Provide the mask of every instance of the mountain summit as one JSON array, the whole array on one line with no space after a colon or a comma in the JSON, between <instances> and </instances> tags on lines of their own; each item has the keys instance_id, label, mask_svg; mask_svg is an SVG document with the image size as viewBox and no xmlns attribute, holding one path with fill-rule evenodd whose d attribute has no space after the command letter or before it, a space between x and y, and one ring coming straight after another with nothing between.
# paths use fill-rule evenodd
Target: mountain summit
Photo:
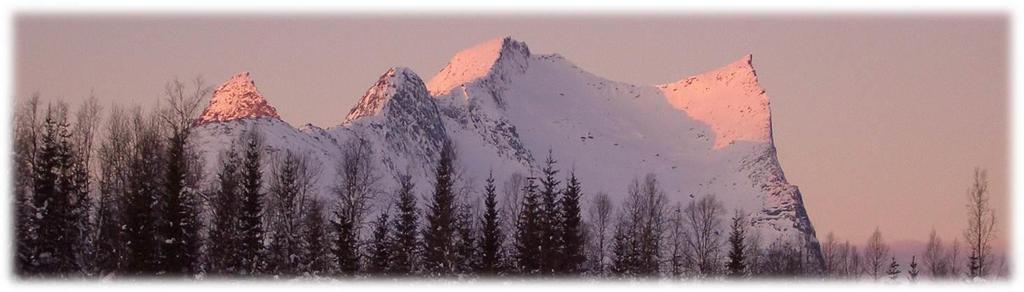
<instances>
[{"instance_id":1,"label":"mountain summit","mask_svg":"<svg viewBox=\"0 0 1024 292\"><path fill-rule=\"evenodd\" d=\"M457 53L442 70L426 84L432 95L443 95L448 93L452 90L473 81L496 75L499 79L506 71L517 72L522 72L526 70L527 62L531 54L527 45L523 42L517 41L508 36L488 41Z\"/></svg>"},{"instance_id":2,"label":"mountain summit","mask_svg":"<svg viewBox=\"0 0 1024 292\"><path fill-rule=\"evenodd\" d=\"M259 92L250 76L250 72L243 72L233 76L214 91L209 104L198 119L196 123L201 124L216 122L222 122L247 118L271 118L278 119L280 118L275 108L268 104L263 95Z\"/></svg>"},{"instance_id":3,"label":"mountain summit","mask_svg":"<svg viewBox=\"0 0 1024 292\"><path fill-rule=\"evenodd\" d=\"M675 108L686 112L692 117L709 125L715 134L714 145L715 149L720 149L739 141L766 143L772 143L771 128L770 101L763 88L759 85L756 73L752 64L752 55L749 54L732 63L719 69L695 76L689 77L674 83L657 86Z\"/></svg>"}]
</instances>

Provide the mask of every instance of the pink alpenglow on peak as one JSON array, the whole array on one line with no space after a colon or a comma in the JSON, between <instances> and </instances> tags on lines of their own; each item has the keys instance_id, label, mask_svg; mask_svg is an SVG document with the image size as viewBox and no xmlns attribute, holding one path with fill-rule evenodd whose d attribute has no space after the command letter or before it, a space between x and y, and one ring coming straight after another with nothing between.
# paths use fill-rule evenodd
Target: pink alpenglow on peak
<instances>
[{"instance_id":1,"label":"pink alpenglow on peak","mask_svg":"<svg viewBox=\"0 0 1024 292\"><path fill-rule=\"evenodd\" d=\"M258 90L250 76L250 72L243 72L233 76L214 91L212 97L208 106L197 120L197 124L201 124L217 122L223 122L240 119L249 118L271 118L278 119L280 118L275 108L269 104Z\"/></svg>"},{"instance_id":2,"label":"pink alpenglow on peak","mask_svg":"<svg viewBox=\"0 0 1024 292\"><path fill-rule=\"evenodd\" d=\"M500 70L511 70L520 72L525 71L526 65L530 55L530 51L526 44L508 36L488 41L466 49L456 54L442 70L427 83L427 87L430 93L435 96L444 95L456 88L473 81L490 76Z\"/></svg>"},{"instance_id":3,"label":"pink alpenglow on peak","mask_svg":"<svg viewBox=\"0 0 1024 292\"><path fill-rule=\"evenodd\" d=\"M720 149L739 141L766 143L772 143L770 100L758 83L757 75L752 65L752 55L748 55L722 68L675 82L657 86L667 98L672 106L687 113L690 117L709 125L715 134L714 149Z\"/></svg>"}]
</instances>

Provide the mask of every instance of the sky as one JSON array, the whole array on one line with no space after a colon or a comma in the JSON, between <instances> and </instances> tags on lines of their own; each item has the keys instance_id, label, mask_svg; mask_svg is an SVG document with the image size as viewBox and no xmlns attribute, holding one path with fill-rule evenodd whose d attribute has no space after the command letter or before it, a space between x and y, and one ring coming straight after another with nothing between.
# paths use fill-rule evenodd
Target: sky
<instances>
[{"instance_id":1,"label":"sky","mask_svg":"<svg viewBox=\"0 0 1024 292\"><path fill-rule=\"evenodd\" d=\"M370 85L391 66L408 66L428 81L456 52L487 40L507 35L527 43L533 53L559 53L589 72L609 79L641 85L666 83L721 67L751 52L761 85L771 98L772 122L779 159L789 182L800 187L807 210L820 239L832 231L839 239L862 245L877 226L888 241L898 244L924 241L933 228L946 240L961 236L966 223L966 196L974 167L986 168L998 221L998 249L1007 245L1010 217L1009 175L1009 17L1001 14L967 15L775 15L552 15L531 17L512 15L456 15L421 17L408 14L362 15L77 15L17 15L15 21L15 102L38 92L45 99L61 98L72 103L93 93L104 105L154 105L168 80L201 77L214 86L238 72L249 71L269 103L275 106L284 120L296 126L309 123L324 127L337 126Z\"/></svg>"}]
</instances>

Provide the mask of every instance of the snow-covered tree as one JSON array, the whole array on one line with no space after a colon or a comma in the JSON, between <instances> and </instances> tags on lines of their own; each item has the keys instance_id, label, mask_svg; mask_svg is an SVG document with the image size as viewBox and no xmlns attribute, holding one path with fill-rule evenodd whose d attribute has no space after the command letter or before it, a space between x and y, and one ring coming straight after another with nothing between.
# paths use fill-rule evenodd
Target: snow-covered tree
<instances>
[{"instance_id":1,"label":"snow-covered tree","mask_svg":"<svg viewBox=\"0 0 1024 292\"><path fill-rule=\"evenodd\" d=\"M424 250L423 267L425 271L431 275L440 276L450 275L454 270L456 253L454 245L455 241L456 201L454 190L454 150L451 145L446 145L442 151L435 170L434 185L434 191L425 213L426 226L423 232Z\"/></svg>"},{"instance_id":2,"label":"snow-covered tree","mask_svg":"<svg viewBox=\"0 0 1024 292\"><path fill-rule=\"evenodd\" d=\"M581 271L583 263L586 259L584 251L585 241L581 210L581 198L583 194L581 184L578 180L574 171L570 173L561 201L561 239L563 258L561 265L560 272L564 274L577 274Z\"/></svg>"},{"instance_id":3,"label":"snow-covered tree","mask_svg":"<svg viewBox=\"0 0 1024 292\"><path fill-rule=\"evenodd\" d=\"M540 195L542 202L540 232L540 273L546 275L553 274L559 271L560 265L565 261L563 251L561 223L562 219L561 209L559 203L562 191L560 187L561 182L557 178L556 160L553 158L553 154L550 149L542 171L540 179Z\"/></svg>"},{"instance_id":4,"label":"snow-covered tree","mask_svg":"<svg viewBox=\"0 0 1024 292\"><path fill-rule=\"evenodd\" d=\"M218 180L213 192L211 205L212 215L208 239L209 243L208 256L209 271L214 274L226 275L239 273L241 266L239 250L241 238L239 222L240 200L240 158L234 147L230 147L227 151L221 154L217 176Z\"/></svg>"},{"instance_id":5,"label":"snow-covered tree","mask_svg":"<svg viewBox=\"0 0 1024 292\"><path fill-rule=\"evenodd\" d=\"M522 274L531 275L539 273L541 269L542 234L541 229L542 204L538 187L533 177L527 177L523 187L521 205L518 209L518 213L515 236L515 248L516 270Z\"/></svg>"},{"instance_id":6,"label":"snow-covered tree","mask_svg":"<svg viewBox=\"0 0 1024 292\"><path fill-rule=\"evenodd\" d=\"M502 255L502 243L504 239L504 235L501 225L502 217L497 205L497 198L496 189L494 182L493 172L490 172L484 190L484 206L485 210L483 216L480 220L481 229L481 237L479 241L481 262L479 268L481 274L491 276L497 275L502 272L501 267L503 262Z\"/></svg>"},{"instance_id":7,"label":"snow-covered tree","mask_svg":"<svg viewBox=\"0 0 1024 292\"><path fill-rule=\"evenodd\" d=\"M262 168L263 162L263 138L256 128L249 128L242 136L240 143L242 147L242 161L240 171L240 194L239 231L241 236L239 244L239 256L242 264L240 272L243 275L259 275L265 267L264 229L262 220L264 215L264 184Z\"/></svg>"},{"instance_id":8,"label":"snow-covered tree","mask_svg":"<svg viewBox=\"0 0 1024 292\"><path fill-rule=\"evenodd\" d=\"M917 281L920 270L918 269L918 265L916 260L916 256L912 256L912 260L910 264L909 265L908 275L909 279L913 282Z\"/></svg>"},{"instance_id":9,"label":"snow-covered tree","mask_svg":"<svg viewBox=\"0 0 1024 292\"><path fill-rule=\"evenodd\" d=\"M745 249L746 217L741 211L737 210L731 221L730 230L728 241L730 248L726 265L728 276L732 278L736 278L743 277L746 273L746 260Z\"/></svg>"},{"instance_id":10,"label":"snow-covered tree","mask_svg":"<svg viewBox=\"0 0 1024 292\"><path fill-rule=\"evenodd\" d=\"M414 191L415 187L411 176L407 174L402 174L399 179L399 187L397 191L398 197L396 204L397 215L393 223L394 243L391 262L389 269L389 273L395 275L410 275L416 271L416 258L421 245L417 234L418 228L418 213L416 198Z\"/></svg>"},{"instance_id":11,"label":"snow-covered tree","mask_svg":"<svg viewBox=\"0 0 1024 292\"><path fill-rule=\"evenodd\" d=\"M329 272L330 267L326 229L324 205L318 198L310 198L309 202L309 206L303 216L302 233L302 241L303 245L302 254L302 270L304 274L311 276L319 276L324 275Z\"/></svg>"},{"instance_id":12,"label":"snow-covered tree","mask_svg":"<svg viewBox=\"0 0 1024 292\"><path fill-rule=\"evenodd\" d=\"M900 266L897 262L895 258L896 257L892 257L888 269L886 270L886 274L890 279L891 280L896 280L902 272L899 267Z\"/></svg>"},{"instance_id":13,"label":"snow-covered tree","mask_svg":"<svg viewBox=\"0 0 1024 292\"><path fill-rule=\"evenodd\" d=\"M369 245L369 249L367 257L368 262L366 272L372 275L385 275L388 271L392 257L393 249L393 239L389 231L389 227L390 221L388 211L385 210L379 214L377 219L374 224L372 235Z\"/></svg>"}]
</instances>

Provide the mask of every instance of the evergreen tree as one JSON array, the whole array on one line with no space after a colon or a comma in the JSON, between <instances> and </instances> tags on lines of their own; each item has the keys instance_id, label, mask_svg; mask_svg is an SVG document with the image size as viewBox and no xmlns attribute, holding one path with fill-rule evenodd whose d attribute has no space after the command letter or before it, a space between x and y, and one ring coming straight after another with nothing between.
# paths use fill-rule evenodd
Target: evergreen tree
<instances>
[{"instance_id":1,"label":"evergreen tree","mask_svg":"<svg viewBox=\"0 0 1024 292\"><path fill-rule=\"evenodd\" d=\"M161 180L163 176L164 168L161 157L164 152L164 146L161 142L159 125L156 120L143 115L137 108L133 117L133 125L134 143L129 164L130 173L129 190L125 195L125 234L127 254L126 271L131 274L154 275L160 271L160 261L159 250L162 240L159 230L160 226L159 207L158 199L163 190Z\"/></svg>"},{"instance_id":2,"label":"evergreen tree","mask_svg":"<svg viewBox=\"0 0 1024 292\"><path fill-rule=\"evenodd\" d=\"M564 255L560 272L567 274L576 274L580 272L583 263L586 259L584 252L585 237L583 232L580 203L582 195L582 188L574 172L571 172L563 196L561 207L562 220L561 221L561 241Z\"/></svg>"},{"instance_id":3,"label":"evergreen tree","mask_svg":"<svg viewBox=\"0 0 1024 292\"><path fill-rule=\"evenodd\" d=\"M387 210L380 213L374 227L369 251L367 271L369 274L380 275L384 275L388 270L392 256L392 238L389 233L389 216Z\"/></svg>"},{"instance_id":4,"label":"evergreen tree","mask_svg":"<svg viewBox=\"0 0 1024 292\"><path fill-rule=\"evenodd\" d=\"M892 280L896 280L901 272L900 268L899 270L899 265L895 259L895 257L892 257L890 265L886 272L886 273L889 277Z\"/></svg>"},{"instance_id":5,"label":"evergreen tree","mask_svg":"<svg viewBox=\"0 0 1024 292\"><path fill-rule=\"evenodd\" d=\"M909 266L911 270L908 270L908 275L910 279L912 282L916 282L919 274L920 272L918 268L918 265L916 261L916 256L912 256L912 260Z\"/></svg>"},{"instance_id":6,"label":"evergreen tree","mask_svg":"<svg viewBox=\"0 0 1024 292\"><path fill-rule=\"evenodd\" d=\"M612 274L622 277L627 277L635 275L635 271L638 269L637 258L635 251L635 243L626 221L621 217L614 231L612 242L612 263L611 270Z\"/></svg>"},{"instance_id":7,"label":"evergreen tree","mask_svg":"<svg viewBox=\"0 0 1024 292\"><path fill-rule=\"evenodd\" d=\"M541 208L541 200L538 188L533 177L528 177L523 190L523 196L521 209L516 223L517 229L515 235L515 241L517 270L521 273L529 275L536 274L541 271L541 267L542 235L541 228L542 223L541 218L543 210Z\"/></svg>"},{"instance_id":8,"label":"evergreen tree","mask_svg":"<svg viewBox=\"0 0 1024 292\"><path fill-rule=\"evenodd\" d=\"M262 226L263 206L262 151L262 138L255 129L249 129L243 136L244 148L241 171L241 176L239 224L239 230L241 237L239 248L239 254L242 266L240 272L244 275L256 275L260 273L265 264L263 259L264 249L263 243L264 237L264 231Z\"/></svg>"},{"instance_id":9,"label":"evergreen tree","mask_svg":"<svg viewBox=\"0 0 1024 292\"><path fill-rule=\"evenodd\" d=\"M396 203L396 208L398 212L396 219L393 221L394 245L391 262L389 269L389 273L395 275L411 275L415 270L415 261L417 252L420 245L417 234L418 223L418 219L416 198L413 192L415 187L409 174L401 175L399 180L398 199Z\"/></svg>"},{"instance_id":10,"label":"evergreen tree","mask_svg":"<svg viewBox=\"0 0 1024 292\"><path fill-rule=\"evenodd\" d=\"M967 266L968 264L966 278L972 280L981 276L981 260L976 251L972 250L970 255L968 257Z\"/></svg>"},{"instance_id":11,"label":"evergreen tree","mask_svg":"<svg viewBox=\"0 0 1024 292\"><path fill-rule=\"evenodd\" d=\"M210 270L215 274L235 274L240 272L241 265L239 249L241 243L239 220L240 205L239 201L240 187L240 158L235 148L231 147L221 156L220 167L218 174L219 185L213 197L211 227L208 238L210 245L208 253Z\"/></svg>"},{"instance_id":12,"label":"evergreen tree","mask_svg":"<svg viewBox=\"0 0 1024 292\"><path fill-rule=\"evenodd\" d=\"M15 256L14 267L16 275L25 276L36 274L35 263L37 253L35 247L35 234L37 230L37 226L35 209L33 204L35 175L33 171L35 167L39 140L41 135L38 119L39 94L34 94L29 100L20 106L15 116L14 141L14 163L12 171L14 175L15 215Z\"/></svg>"},{"instance_id":13,"label":"evergreen tree","mask_svg":"<svg viewBox=\"0 0 1024 292\"><path fill-rule=\"evenodd\" d=\"M32 258L33 271L43 274L62 276L69 274L77 269L73 247L76 233L72 212L74 191L69 167L73 159L69 141L70 135L65 115L49 107L44 124L44 130L38 155L33 171L34 175L33 203L36 223L36 233L30 245L34 247Z\"/></svg>"},{"instance_id":14,"label":"evergreen tree","mask_svg":"<svg viewBox=\"0 0 1024 292\"><path fill-rule=\"evenodd\" d=\"M271 240L268 250L268 272L277 275L292 275L298 272L299 266L299 228L297 222L303 198L300 197L301 188L300 183L300 169L302 165L299 158L290 151L286 151L285 155L274 171L271 186L274 214L271 224Z\"/></svg>"},{"instance_id":15,"label":"evergreen tree","mask_svg":"<svg viewBox=\"0 0 1024 292\"><path fill-rule=\"evenodd\" d=\"M501 228L501 217L497 206L496 189L494 183L493 171L486 181L485 190L485 196L484 200L485 212L481 220L480 257L481 257L480 270L481 274L492 276L500 273L502 260L501 246L504 238Z\"/></svg>"},{"instance_id":16,"label":"evergreen tree","mask_svg":"<svg viewBox=\"0 0 1024 292\"><path fill-rule=\"evenodd\" d=\"M355 223L348 212L344 212L342 206L335 207L335 220L330 223L333 229L335 238L332 250L335 259L339 274L343 276L352 276L359 271L359 264L360 258L358 248L358 235L355 229Z\"/></svg>"},{"instance_id":17,"label":"evergreen tree","mask_svg":"<svg viewBox=\"0 0 1024 292\"><path fill-rule=\"evenodd\" d=\"M732 278L738 278L745 275L746 269L746 259L744 242L745 244L745 235L746 229L744 224L745 216L738 210L732 220L731 229L728 240L730 245L730 250L728 256L728 262L726 266L728 272L728 276Z\"/></svg>"},{"instance_id":18,"label":"evergreen tree","mask_svg":"<svg viewBox=\"0 0 1024 292\"><path fill-rule=\"evenodd\" d=\"M186 148L187 136L183 133L174 133L168 144L166 176L164 183L163 212L162 228L161 232L164 237L162 248L162 258L163 270L172 275L183 274L194 274L199 255L198 223L196 219L198 212L195 200L186 185L186 179L188 170Z\"/></svg>"},{"instance_id":19,"label":"evergreen tree","mask_svg":"<svg viewBox=\"0 0 1024 292\"><path fill-rule=\"evenodd\" d=\"M454 247L455 254L454 271L463 275L471 274L475 272L479 264L476 243L476 236L474 232L472 215L468 206L464 205L458 210L454 227L455 233L454 238L456 241Z\"/></svg>"},{"instance_id":20,"label":"evergreen tree","mask_svg":"<svg viewBox=\"0 0 1024 292\"><path fill-rule=\"evenodd\" d=\"M423 268L432 275L448 275L454 270L455 252L453 244L454 240L456 213L455 196L453 188L454 182L454 152L450 145L446 145L442 151L435 173L435 188L433 196L425 215L426 227L423 231L424 249L424 262Z\"/></svg>"},{"instance_id":21,"label":"evergreen tree","mask_svg":"<svg viewBox=\"0 0 1024 292\"><path fill-rule=\"evenodd\" d=\"M328 255L328 248L326 244L325 226L323 204L320 200L313 198L310 202L309 208L304 217L303 231L303 242L304 246L302 260L304 273L311 276L317 276L325 274L329 270Z\"/></svg>"},{"instance_id":22,"label":"evergreen tree","mask_svg":"<svg viewBox=\"0 0 1024 292\"><path fill-rule=\"evenodd\" d=\"M95 226L92 219L93 201L89 193L90 183L90 176L85 161L88 157L81 153L72 151L72 158L65 166L68 172L65 185L72 199L70 207L70 221L67 232L71 242L72 264L74 271L90 277L95 270L95 250L93 232Z\"/></svg>"},{"instance_id":23,"label":"evergreen tree","mask_svg":"<svg viewBox=\"0 0 1024 292\"><path fill-rule=\"evenodd\" d=\"M545 162L545 166L542 170L541 185L541 197L543 201L543 205L541 215L540 235L541 245L541 274L553 274L557 272L565 259L562 248L561 211L560 213L559 198L560 194L559 185L562 183L556 178L558 171L554 166L557 162L554 158L550 149L548 156Z\"/></svg>"}]
</instances>

